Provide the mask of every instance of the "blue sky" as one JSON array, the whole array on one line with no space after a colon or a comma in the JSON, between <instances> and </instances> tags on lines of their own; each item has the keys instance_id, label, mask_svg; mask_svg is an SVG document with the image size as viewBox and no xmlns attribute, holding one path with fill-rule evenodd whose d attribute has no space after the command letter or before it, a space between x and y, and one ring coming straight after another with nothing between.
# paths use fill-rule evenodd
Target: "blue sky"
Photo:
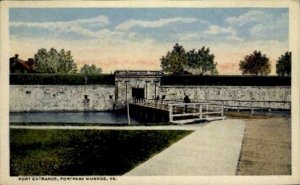
<instances>
[{"instance_id":1,"label":"blue sky","mask_svg":"<svg viewBox=\"0 0 300 185\"><path fill-rule=\"evenodd\" d=\"M288 8L282 8L50 8L11 8L9 12L10 28L11 54L18 53L24 58L32 57L37 50L43 47L48 49L52 47L59 49L63 48L72 51L75 61L80 65L86 63L95 64L102 68L104 72L111 72L117 69L160 69L160 58L176 43L183 45L186 50L197 49L203 46L210 47L211 52L215 54L219 72L223 74L239 74L238 63L246 55L255 50L260 50L268 56L274 65L279 56L288 50Z\"/></svg>"}]
</instances>

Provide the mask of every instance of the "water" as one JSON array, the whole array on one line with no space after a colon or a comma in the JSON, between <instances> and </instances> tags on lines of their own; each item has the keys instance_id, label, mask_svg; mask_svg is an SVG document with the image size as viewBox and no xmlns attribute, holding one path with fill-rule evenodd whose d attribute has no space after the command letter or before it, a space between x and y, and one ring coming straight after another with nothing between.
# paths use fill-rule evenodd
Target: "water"
<instances>
[{"instance_id":1,"label":"water","mask_svg":"<svg viewBox=\"0 0 300 185\"><path fill-rule=\"evenodd\" d=\"M128 122L127 115L123 113L103 112L37 112L33 113L10 113L10 117L9 118L10 122L19 122L17 123L23 122L36 123L40 122L44 123L46 122L53 123L57 122L66 123L89 123L110 124L127 124ZM131 122L134 123L138 123L137 121L131 118Z\"/></svg>"}]
</instances>

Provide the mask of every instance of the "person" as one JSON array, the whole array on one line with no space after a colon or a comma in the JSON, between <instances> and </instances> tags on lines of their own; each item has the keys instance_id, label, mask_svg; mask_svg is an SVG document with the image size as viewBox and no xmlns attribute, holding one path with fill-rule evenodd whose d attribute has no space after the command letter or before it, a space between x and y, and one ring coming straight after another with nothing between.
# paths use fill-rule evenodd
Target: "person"
<instances>
[{"instance_id":1,"label":"person","mask_svg":"<svg viewBox=\"0 0 300 185\"><path fill-rule=\"evenodd\" d=\"M159 103L160 97L158 94L156 98L156 103Z\"/></svg>"},{"instance_id":2,"label":"person","mask_svg":"<svg viewBox=\"0 0 300 185\"><path fill-rule=\"evenodd\" d=\"M184 103L190 103L190 99L189 99L188 95L185 94L184 101ZM185 105L185 109L184 109L186 113L187 111L187 105Z\"/></svg>"},{"instance_id":3,"label":"person","mask_svg":"<svg viewBox=\"0 0 300 185\"><path fill-rule=\"evenodd\" d=\"M161 103L163 103L164 99L165 101L166 95L162 95L161 99Z\"/></svg>"},{"instance_id":4,"label":"person","mask_svg":"<svg viewBox=\"0 0 300 185\"><path fill-rule=\"evenodd\" d=\"M188 95L185 94L184 101L184 103L190 103L191 102L188 96Z\"/></svg>"}]
</instances>

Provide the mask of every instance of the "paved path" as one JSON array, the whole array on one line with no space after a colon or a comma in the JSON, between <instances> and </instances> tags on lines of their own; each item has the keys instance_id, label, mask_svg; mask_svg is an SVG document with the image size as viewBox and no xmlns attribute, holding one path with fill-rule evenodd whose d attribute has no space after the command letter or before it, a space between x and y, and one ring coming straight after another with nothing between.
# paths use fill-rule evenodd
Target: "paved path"
<instances>
[{"instance_id":1,"label":"paved path","mask_svg":"<svg viewBox=\"0 0 300 185\"><path fill-rule=\"evenodd\" d=\"M291 134L292 130L291 119L286 117L273 117L275 118L263 119L245 120L246 124L245 132L243 142L239 166L237 171L237 175L292 175L292 163L291 147L292 139ZM300 173L296 173L293 171L294 174L300 174Z\"/></svg>"},{"instance_id":2,"label":"paved path","mask_svg":"<svg viewBox=\"0 0 300 185\"><path fill-rule=\"evenodd\" d=\"M245 122L238 120L226 120L224 121L217 121L209 123L202 127L198 127L195 132L174 144L173 145L132 170L124 175L135 176L153 176L160 175L158 176L187 175L235 175L238 163L243 137L245 125Z\"/></svg>"}]
</instances>

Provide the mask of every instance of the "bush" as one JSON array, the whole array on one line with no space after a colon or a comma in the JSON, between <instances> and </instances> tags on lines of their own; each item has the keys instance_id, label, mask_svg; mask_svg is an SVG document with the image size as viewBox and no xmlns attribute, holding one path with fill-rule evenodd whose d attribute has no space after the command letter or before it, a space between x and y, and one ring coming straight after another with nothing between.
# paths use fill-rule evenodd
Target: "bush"
<instances>
[{"instance_id":1,"label":"bush","mask_svg":"<svg viewBox=\"0 0 300 185\"><path fill-rule=\"evenodd\" d=\"M87 80L85 79L85 75L81 74L50 74L10 74L10 84L13 85L76 85L93 84L97 84L114 85L114 75L103 75L105 74L97 75L87 75Z\"/></svg>"},{"instance_id":2,"label":"bush","mask_svg":"<svg viewBox=\"0 0 300 185\"><path fill-rule=\"evenodd\" d=\"M166 76L162 76L161 83L163 85L206 85L211 86L215 85L226 86L290 86L291 84L291 78L289 77L267 76L220 76L222 75L215 76L211 76L191 75L164 75Z\"/></svg>"}]
</instances>

